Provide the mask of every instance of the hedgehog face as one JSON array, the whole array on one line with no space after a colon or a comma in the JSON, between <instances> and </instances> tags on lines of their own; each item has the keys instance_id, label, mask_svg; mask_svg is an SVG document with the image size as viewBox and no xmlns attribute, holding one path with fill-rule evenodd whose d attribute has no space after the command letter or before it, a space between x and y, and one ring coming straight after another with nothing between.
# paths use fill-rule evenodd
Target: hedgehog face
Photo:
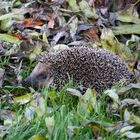
<instances>
[{"instance_id":1,"label":"hedgehog face","mask_svg":"<svg viewBox=\"0 0 140 140\"><path fill-rule=\"evenodd\" d=\"M34 87L40 87L44 86L47 87L52 83L53 79L53 78L49 76L49 74L50 64L48 63L49 64L39 62L33 70L31 74L24 80L24 84L33 86Z\"/></svg>"}]
</instances>

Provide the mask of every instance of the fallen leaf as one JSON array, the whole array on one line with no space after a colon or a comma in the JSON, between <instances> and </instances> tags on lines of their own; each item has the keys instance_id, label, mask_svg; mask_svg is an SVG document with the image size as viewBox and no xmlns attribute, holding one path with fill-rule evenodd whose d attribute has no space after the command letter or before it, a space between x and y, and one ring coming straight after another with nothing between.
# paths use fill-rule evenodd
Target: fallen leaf
<instances>
[{"instance_id":1,"label":"fallen leaf","mask_svg":"<svg viewBox=\"0 0 140 140\"><path fill-rule=\"evenodd\" d=\"M0 29L3 31L9 31L9 30L13 24L14 22L14 20L10 19L7 19L0 21Z\"/></svg>"},{"instance_id":2,"label":"fallen leaf","mask_svg":"<svg viewBox=\"0 0 140 140\"><path fill-rule=\"evenodd\" d=\"M53 38L52 42L51 43L52 45L56 45L57 43L60 39L60 38L65 37L66 33L65 31L61 31L57 33Z\"/></svg>"},{"instance_id":3,"label":"fallen leaf","mask_svg":"<svg viewBox=\"0 0 140 140\"><path fill-rule=\"evenodd\" d=\"M0 10L4 9L8 10L8 8L12 7L12 2L7 2L1 1L0 4Z\"/></svg>"},{"instance_id":4,"label":"fallen leaf","mask_svg":"<svg viewBox=\"0 0 140 140\"><path fill-rule=\"evenodd\" d=\"M79 97L79 100L77 108L78 112L84 114L82 115L87 115L88 114L92 111L94 110L92 109L95 109L95 113L98 109L96 99L96 91L89 88L88 88L85 94Z\"/></svg>"},{"instance_id":5,"label":"fallen leaf","mask_svg":"<svg viewBox=\"0 0 140 140\"><path fill-rule=\"evenodd\" d=\"M53 116L51 117L46 117L45 120L46 125L48 129L49 133L52 133L54 129L55 123L54 117Z\"/></svg>"},{"instance_id":6,"label":"fallen leaf","mask_svg":"<svg viewBox=\"0 0 140 140\"><path fill-rule=\"evenodd\" d=\"M38 135L35 135L31 137L31 140L48 140L46 137Z\"/></svg>"},{"instance_id":7,"label":"fallen leaf","mask_svg":"<svg viewBox=\"0 0 140 140\"><path fill-rule=\"evenodd\" d=\"M136 106L140 107L140 101L139 103L138 99L125 99L121 101L120 105L120 109L122 109L127 106L131 106L131 107L135 105Z\"/></svg>"},{"instance_id":8,"label":"fallen leaf","mask_svg":"<svg viewBox=\"0 0 140 140\"><path fill-rule=\"evenodd\" d=\"M94 28L89 29L85 31L85 35L95 42L99 42L98 30L95 26Z\"/></svg>"},{"instance_id":9,"label":"fallen leaf","mask_svg":"<svg viewBox=\"0 0 140 140\"><path fill-rule=\"evenodd\" d=\"M101 41L103 48L111 51L115 53L117 53L117 49L115 37L111 29L107 28L106 28L102 30L101 37Z\"/></svg>"},{"instance_id":10,"label":"fallen leaf","mask_svg":"<svg viewBox=\"0 0 140 140\"><path fill-rule=\"evenodd\" d=\"M131 70L129 71L133 71L134 66L135 62L135 58L132 54L129 48L124 44L119 42L113 33L111 29L107 28L106 30L106 28L102 30L101 39L101 43L103 48L111 51L118 55L120 58L126 62L127 62L128 68Z\"/></svg>"},{"instance_id":11,"label":"fallen leaf","mask_svg":"<svg viewBox=\"0 0 140 140\"><path fill-rule=\"evenodd\" d=\"M44 22L43 21L38 19L39 20L36 20L32 18L27 18L22 21L17 22L17 24L22 26L26 28L30 27L31 28L38 26L40 26L44 24Z\"/></svg>"},{"instance_id":12,"label":"fallen leaf","mask_svg":"<svg viewBox=\"0 0 140 140\"><path fill-rule=\"evenodd\" d=\"M109 121L110 120L104 119L101 121L93 121L87 122L83 125L90 127L95 135L99 134L97 133L104 131L102 130L107 131L109 132L109 129L110 131L113 127L114 129L114 124Z\"/></svg>"},{"instance_id":13,"label":"fallen leaf","mask_svg":"<svg viewBox=\"0 0 140 140\"><path fill-rule=\"evenodd\" d=\"M118 12L116 15L116 19L123 22L130 23L140 24L140 20L138 16L137 14L137 16L133 14L132 15L132 11L131 13L129 12L125 12L127 11L123 12ZM133 11L133 13L134 13L134 12Z\"/></svg>"},{"instance_id":14,"label":"fallen leaf","mask_svg":"<svg viewBox=\"0 0 140 140\"><path fill-rule=\"evenodd\" d=\"M9 133L9 126L4 126L0 125L0 138L3 139L6 134Z\"/></svg>"},{"instance_id":15,"label":"fallen leaf","mask_svg":"<svg viewBox=\"0 0 140 140\"><path fill-rule=\"evenodd\" d=\"M31 99L32 98L32 94L24 94L26 95L19 96L14 98L14 102L17 103L19 103L21 105L28 103Z\"/></svg>"},{"instance_id":16,"label":"fallen leaf","mask_svg":"<svg viewBox=\"0 0 140 140\"><path fill-rule=\"evenodd\" d=\"M42 51L42 44L39 43L39 42L35 45L37 45L33 50L29 57L31 60L34 60L38 54L39 55Z\"/></svg>"},{"instance_id":17,"label":"fallen leaf","mask_svg":"<svg viewBox=\"0 0 140 140\"><path fill-rule=\"evenodd\" d=\"M105 130L103 126L100 124L96 122L88 122L90 123L86 123L85 125L91 128L94 134L94 135L98 135L101 131Z\"/></svg>"},{"instance_id":18,"label":"fallen leaf","mask_svg":"<svg viewBox=\"0 0 140 140\"><path fill-rule=\"evenodd\" d=\"M0 69L0 89L2 87L3 83L5 70L1 68Z\"/></svg>"},{"instance_id":19,"label":"fallen leaf","mask_svg":"<svg viewBox=\"0 0 140 140\"><path fill-rule=\"evenodd\" d=\"M124 114L124 120L125 122L129 122L130 118L130 111L129 113L127 109L125 109Z\"/></svg>"},{"instance_id":20,"label":"fallen leaf","mask_svg":"<svg viewBox=\"0 0 140 140\"><path fill-rule=\"evenodd\" d=\"M58 44L54 46L53 45L53 50L57 51L58 50L70 49L69 48L67 45L63 44Z\"/></svg>"},{"instance_id":21,"label":"fallen leaf","mask_svg":"<svg viewBox=\"0 0 140 140\"><path fill-rule=\"evenodd\" d=\"M5 56L9 56L17 53L18 49L17 50L17 45L13 45L10 49L11 50L7 50L5 53Z\"/></svg>"},{"instance_id":22,"label":"fallen leaf","mask_svg":"<svg viewBox=\"0 0 140 140\"><path fill-rule=\"evenodd\" d=\"M79 132L82 127L81 125L81 127L77 126L68 126L68 128L67 132L69 137L71 137L78 133L79 133Z\"/></svg>"},{"instance_id":23,"label":"fallen leaf","mask_svg":"<svg viewBox=\"0 0 140 140\"><path fill-rule=\"evenodd\" d=\"M74 41L68 44L68 46L88 46L87 43L81 40L82 41Z\"/></svg>"},{"instance_id":24,"label":"fallen leaf","mask_svg":"<svg viewBox=\"0 0 140 140\"><path fill-rule=\"evenodd\" d=\"M96 13L96 11L93 7L91 10L91 8L88 4L86 0L81 0L81 3L80 1L79 6L81 10L85 15L87 18L93 18L97 19L98 17Z\"/></svg>"},{"instance_id":25,"label":"fallen leaf","mask_svg":"<svg viewBox=\"0 0 140 140\"><path fill-rule=\"evenodd\" d=\"M3 41L10 42L11 43L18 44L20 41L18 38L11 35L5 34L0 34L0 40Z\"/></svg>"},{"instance_id":26,"label":"fallen leaf","mask_svg":"<svg viewBox=\"0 0 140 140\"><path fill-rule=\"evenodd\" d=\"M112 108L116 110L117 108L118 110L118 106L120 102L119 97L115 89L110 89L112 90L107 90L103 93L110 97L113 101Z\"/></svg>"},{"instance_id":27,"label":"fallen leaf","mask_svg":"<svg viewBox=\"0 0 140 140\"><path fill-rule=\"evenodd\" d=\"M0 20L3 20L11 18L19 19L23 19L23 14L21 13L10 13L0 16Z\"/></svg>"},{"instance_id":28,"label":"fallen leaf","mask_svg":"<svg viewBox=\"0 0 140 140\"><path fill-rule=\"evenodd\" d=\"M29 39L24 37L21 33L18 32L14 34L19 40L24 40L29 41Z\"/></svg>"},{"instance_id":29,"label":"fallen leaf","mask_svg":"<svg viewBox=\"0 0 140 140\"><path fill-rule=\"evenodd\" d=\"M69 23L70 32L72 39L75 40L75 35L77 31L78 22L78 18L76 16L75 20L74 18L70 24Z\"/></svg>"},{"instance_id":30,"label":"fallen leaf","mask_svg":"<svg viewBox=\"0 0 140 140\"><path fill-rule=\"evenodd\" d=\"M48 18L49 22L48 23L48 28L49 28L53 29L55 24L55 18L59 16L58 15L57 13L52 13Z\"/></svg>"},{"instance_id":31,"label":"fallen leaf","mask_svg":"<svg viewBox=\"0 0 140 140\"><path fill-rule=\"evenodd\" d=\"M46 33L44 31L43 36L43 42L47 44L48 43L48 39Z\"/></svg>"},{"instance_id":32,"label":"fallen leaf","mask_svg":"<svg viewBox=\"0 0 140 140\"><path fill-rule=\"evenodd\" d=\"M69 4L72 9L73 12L78 12L80 9L78 5L77 6L77 1L73 0L67 0Z\"/></svg>"},{"instance_id":33,"label":"fallen leaf","mask_svg":"<svg viewBox=\"0 0 140 140\"><path fill-rule=\"evenodd\" d=\"M7 120L5 119L11 120L15 120L16 118L15 113L9 110L5 110L1 109L0 114L0 120Z\"/></svg>"},{"instance_id":34,"label":"fallen leaf","mask_svg":"<svg viewBox=\"0 0 140 140\"><path fill-rule=\"evenodd\" d=\"M139 125L140 125L140 117L137 116L132 113L130 116L130 120Z\"/></svg>"},{"instance_id":35,"label":"fallen leaf","mask_svg":"<svg viewBox=\"0 0 140 140\"><path fill-rule=\"evenodd\" d=\"M134 126L126 126L120 129L120 133L123 133L133 129L134 128L136 127Z\"/></svg>"},{"instance_id":36,"label":"fallen leaf","mask_svg":"<svg viewBox=\"0 0 140 140\"><path fill-rule=\"evenodd\" d=\"M71 94L78 97L82 96L81 92L78 90L71 88L67 88L66 91L67 91Z\"/></svg>"},{"instance_id":37,"label":"fallen leaf","mask_svg":"<svg viewBox=\"0 0 140 140\"><path fill-rule=\"evenodd\" d=\"M112 90L107 90L103 93L105 94L111 98L111 100L112 98L114 102L115 101L118 105L120 102L119 98L118 94L117 94L115 89L110 89Z\"/></svg>"},{"instance_id":38,"label":"fallen leaf","mask_svg":"<svg viewBox=\"0 0 140 140\"><path fill-rule=\"evenodd\" d=\"M35 108L31 106L27 107L26 106L25 112L25 116L27 120L32 120L34 116L35 110Z\"/></svg>"},{"instance_id":39,"label":"fallen leaf","mask_svg":"<svg viewBox=\"0 0 140 140\"><path fill-rule=\"evenodd\" d=\"M112 27L113 31L115 35L119 35L126 34L124 35L131 34L140 34L140 24L131 24L133 25L127 24L129 25L124 25L116 26Z\"/></svg>"},{"instance_id":40,"label":"fallen leaf","mask_svg":"<svg viewBox=\"0 0 140 140\"><path fill-rule=\"evenodd\" d=\"M140 133L136 133L129 131L126 132L121 135L121 136L125 137L124 136L128 138L133 139L140 138Z\"/></svg>"},{"instance_id":41,"label":"fallen leaf","mask_svg":"<svg viewBox=\"0 0 140 140\"><path fill-rule=\"evenodd\" d=\"M37 112L38 117L42 117L44 114L46 110L45 103L45 101L42 96L37 94L35 97L35 99L31 101L31 106L34 107L36 114Z\"/></svg>"},{"instance_id":42,"label":"fallen leaf","mask_svg":"<svg viewBox=\"0 0 140 140\"><path fill-rule=\"evenodd\" d=\"M0 115L0 120L4 120L3 121L4 126L10 126L15 123L16 117L15 113L13 111L7 110L2 110L1 108Z\"/></svg>"}]
</instances>

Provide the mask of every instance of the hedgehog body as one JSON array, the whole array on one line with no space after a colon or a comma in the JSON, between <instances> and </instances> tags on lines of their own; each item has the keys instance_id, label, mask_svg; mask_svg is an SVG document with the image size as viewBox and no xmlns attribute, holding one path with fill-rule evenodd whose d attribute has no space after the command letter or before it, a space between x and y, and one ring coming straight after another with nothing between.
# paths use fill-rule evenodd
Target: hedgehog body
<instances>
[{"instance_id":1,"label":"hedgehog body","mask_svg":"<svg viewBox=\"0 0 140 140\"><path fill-rule=\"evenodd\" d=\"M47 86L51 84L53 84L58 87L61 87L64 83L69 81L71 78L75 84L76 83L83 85L85 87L95 88L97 92L100 92L108 88L109 88L115 83L121 80L122 79L126 79L128 82L130 79L130 73L126 66L126 64L114 54L105 50L101 49L92 48L84 47L74 47L62 50L52 53L44 54L39 56L39 61L40 61L31 74L26 80L26 81L31 82L35 85Z\"/></svg>"}]
</instances>

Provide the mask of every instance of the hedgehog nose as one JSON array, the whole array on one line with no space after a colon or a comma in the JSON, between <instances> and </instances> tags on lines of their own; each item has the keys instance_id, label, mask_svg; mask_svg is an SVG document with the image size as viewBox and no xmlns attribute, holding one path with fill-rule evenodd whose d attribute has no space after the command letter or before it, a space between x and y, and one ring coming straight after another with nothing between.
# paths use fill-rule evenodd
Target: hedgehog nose
<instances>
[{"instance_id":1,"label":"hedgehog nose","mask_svg":"<svg viewBox=\"0 0 140 140\"><path fill-rule=\"evenodd\" d=\"M31 81L31 78L29 77L25 78L23 81L23 85L30 85Z\"/></svg>"}]
</instances>

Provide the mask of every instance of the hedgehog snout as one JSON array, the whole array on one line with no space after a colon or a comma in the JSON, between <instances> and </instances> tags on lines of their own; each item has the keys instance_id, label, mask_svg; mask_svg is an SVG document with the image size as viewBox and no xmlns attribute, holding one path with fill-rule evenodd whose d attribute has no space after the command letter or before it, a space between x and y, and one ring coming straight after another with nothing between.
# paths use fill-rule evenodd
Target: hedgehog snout
<instances>
[{"instance_id":1,"label":"hedgehog snout","mask_svg":"<svg viewBox=\"0 0 140 140\"><path fill-rule=\"evenodd\" d=\"M47 78L47 75L46 75L42 73L43 74L40 74L36 76L32 77L31 75L24 79L23 81L23 85L27 86L31 86L36 87L43 86Z\"/></svg>"},{"instance_id":2,"label":"hedgehog snout","mask_svg":"<svg viewBox=\"0 0 140 140\"><path fill-rule=\"evenodd\" d=\"M37 80L33 78L30 76L29 76L23 80L23 85L27 86L31 86L36 87L38 84Z\"/></svg>"},{"instance_id":3,"label":"hedgehog snout","mask_svg":"<svg viewBox=\"0 0 140 140\"><path fill-rule=\"evenodd\" d=\"M30 85L32 80L31 81L31 77L28 77L23 80L23 85Z\"/></svg>"}]
</instances>

